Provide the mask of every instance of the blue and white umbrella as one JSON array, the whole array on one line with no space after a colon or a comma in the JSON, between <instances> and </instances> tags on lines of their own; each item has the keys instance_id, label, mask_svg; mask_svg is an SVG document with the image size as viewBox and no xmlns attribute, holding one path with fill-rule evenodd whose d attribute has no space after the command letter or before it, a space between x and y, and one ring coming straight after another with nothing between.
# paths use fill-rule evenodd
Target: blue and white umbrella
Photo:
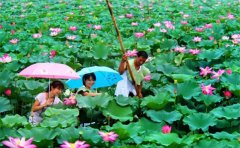
<instances>
[{"instance_id":1,"label":"blue and white umbrella","mask_svg":"<svg viewBox=\"0 0 240 148\"><path fill-rule=\"evenodd\" d=\"M76 73L81 77L78 79L71 79L66 82L69 88L73 89L76 88L81 88L79 87L83 86L82 79L83 75L89 73L94 73L96 75L96 79L95 83L92 87L92 89L98 88L111 86L121 80L122 80L122 78L120 74L116 71L108 67L102 66L92 66L94 67L90 67L84 68Z\"/></svg>"}]
</instances>

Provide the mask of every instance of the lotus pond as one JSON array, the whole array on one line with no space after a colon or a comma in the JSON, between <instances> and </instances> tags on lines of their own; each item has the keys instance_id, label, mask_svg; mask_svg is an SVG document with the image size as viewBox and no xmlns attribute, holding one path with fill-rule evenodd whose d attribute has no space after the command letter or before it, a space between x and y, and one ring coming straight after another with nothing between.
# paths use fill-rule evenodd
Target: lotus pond
<instances>
[{"instance_id":1,"label":"lotus pond","mask_svg":"<svg viewBox=\"0 0 240 148\"><path fill-rule=\"evenodd\" d=\"M75 143L74 147L119 147L123 148L136 147L142 148L165 147L197 147L201 148L240 147L240 53L240 25L239 10L240 2L236 0L144 0L121 1L112 0L113 11L120 31L125 49L130 50L144 50L152 57L145 65L151 70L151 80L143 83L143 99L114 96L115 86L98 89L103 95L95 97L77 96L77 106L56 106L48 108L45 112L43 122L36 126L32 126L28 121L29 113L35 96L46 89L49 79L27 79L18 75L21 70L34 63L43 62L53 62L66 64L77 71L85 67L94 66L106 66L117 70L121 59L122 54L109 11L104 0L31 0L9 0L0 2L0 123L0 148L10 137L10 142L17 144L22 139L21 144L46 148L58 147ZM60 98L69 97L66 92ZM24 137L29 141L24 143Z\"/></svg>"}]
</instances>

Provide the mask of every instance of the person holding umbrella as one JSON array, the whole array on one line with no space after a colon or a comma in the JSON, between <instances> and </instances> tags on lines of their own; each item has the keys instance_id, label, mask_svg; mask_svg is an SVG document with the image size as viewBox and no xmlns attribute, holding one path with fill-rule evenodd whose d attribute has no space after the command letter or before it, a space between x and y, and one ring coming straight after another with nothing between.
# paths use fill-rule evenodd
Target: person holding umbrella
<instances>
[{"instance_id":1,"label":"person holding umbrella","mask_svg":"<svg viewBox=\"0 0 240 148\"><path fill-rule=\"evenodd\" d=\"M115 93L116 96L121 95L126 96L124 97L132 96L136 96L136 95L140 98L142 98L143 97L142 92L142 82L145 78L146 76L150 75L150 73L149 69L142 65L146 62L146 61L148 58L148 54L144 51L138 51L136 54L137 58L128 60L130 68L135 79L136 87L136 89L135 89L130 75L127 71L127 64L126 62L128 57L125 53L122 57L122 59L118 70L121 75L122 73L123 80L119 81L117 84L116 90Z\"/></svg>"},{"instance_id":2,"label":"person holding umbrella","mask_svg":"<svg viewBox=\"0 0 240 148\"><path fill-rule=\"evenodd\" d=\"M45 92L40 93L36 96L35 101L33 105L31 110L31 114L29 118L29 122L35 125L39 124L43 119L42 114L48 107L53 105L54 104L58 104L63 102L58 97L62 92L63 89L64 91L64 84L60 81L53 81L48 87Z\"/></svg>"},{"instance_id":3,"label":"person holding umbrella","mask_svg":"<svg viewBox=\"0 0 240 148\"><path fill-rule=\"evenodd\" d=\"M86 73L88 74L84 74L82 78L82 80L83 86L79 88L78 92L82 95L85 96L95 96L100 95L103 93L99 93L95 92L92 90L91 89L94 84L96 80L96 77L94 73Z\"/></svg>"}]
</instances>

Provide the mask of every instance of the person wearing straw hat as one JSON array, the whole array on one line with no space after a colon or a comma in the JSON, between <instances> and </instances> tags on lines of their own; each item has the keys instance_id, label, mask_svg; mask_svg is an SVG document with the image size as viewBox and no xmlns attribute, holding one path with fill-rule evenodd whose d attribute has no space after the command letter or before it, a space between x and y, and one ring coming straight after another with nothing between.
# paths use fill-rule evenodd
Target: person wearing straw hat
<instances>
[{"instance_id":1,"label":"person wearing straw hat","mask_svg":"<svg viewBox=\"0 0 240 148\"><path fill-rule=\"evenodd\" d=\"M42 115L45 110L50 106L54 104L58 104L63 102L58 97L62 92L63 89L64 91L64 84L60 81L53 81L48 87L45 92L40 93L36 96L35 101L32 107L30 116L28 121L34 125L35 125L39 124L43 119Z\"/></svg>"},{"instance_id":2,"label":"person wearing straw hat","mask_svg":"<svg viewBox=\"0 0 240 148\"><path fill-rule=\"evenodd\" d=\"M135 80L136 86L136 90L135 88L130 75L128 72L127 67L127 62L126 64L127 59L127 55L125 53L122 57L122 59L118 70L121 75L122 73L123 80L119 81L116 88L115 94L116 96L121 95L122 95L126 97L131 96L136 96L136 95L140 98L142 98L143 97L142 92L142 81L143 81L145 76L149 75L150 73L149 69L147 68L143 65L146 61L148 58L148 54L144 51L138 51L137 53L137 57L134 59L132 59L128 60L129 65Z\"/></svg>"}]
</instances>

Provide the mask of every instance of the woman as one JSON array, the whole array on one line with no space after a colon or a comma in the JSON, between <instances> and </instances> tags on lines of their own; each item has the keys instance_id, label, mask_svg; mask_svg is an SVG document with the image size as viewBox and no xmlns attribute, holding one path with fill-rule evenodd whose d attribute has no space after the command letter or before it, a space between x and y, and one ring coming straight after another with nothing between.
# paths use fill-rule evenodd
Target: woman
<instances>
[{"instance_id":1,"label":"woman","mask_svg":"<svg viewBox=\"0 0 240 148\"><path fill-rule=\"evenodd\" d=\"M61 94L64 87L63 83L59 81L53 81L50 85L46 90L45 92L40 93L36 96L35 101L33 105L31 110L31 114L29 120L33 125L37 125L38 124L43 120L42 113L50 106L54 104L58 104L63 102L57 97ZM49 88L50 86L50 90Z\"/></svg>"},{"instance_id":2,"label":"woman","mask_svg":"<svg viewBox=\"0 0 240 148\"><path fill-rule=\"evenodd\" d=\"M96 77L94 73L86 73L88 74L84 74L82 78L82 81L84 86L80 87L78 91L82 96L94 96L101 95L101 93L98 93L94 91L91 89L94 84L96 80Z\"/></svg>"}]
</instances>

